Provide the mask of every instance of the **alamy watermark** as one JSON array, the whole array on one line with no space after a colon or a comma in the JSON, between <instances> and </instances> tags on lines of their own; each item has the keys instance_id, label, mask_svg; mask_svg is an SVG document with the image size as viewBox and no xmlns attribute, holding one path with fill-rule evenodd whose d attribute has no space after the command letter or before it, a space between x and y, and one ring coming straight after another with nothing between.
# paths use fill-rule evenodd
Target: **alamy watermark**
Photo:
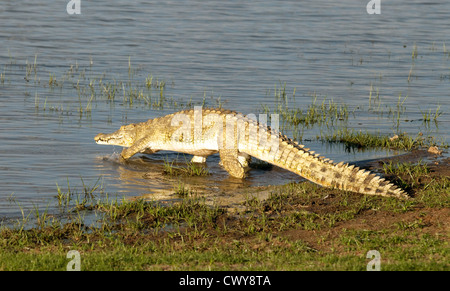
<instances>
[{"instance_id":1,"label":"alamy watermark","mask_svg":"<svg viewBox=\"0 0 450 291\"><path fill-rule=\"evenodd\" d=\"M81 259L80 254L79 252L75 250L72 250L67 253L66 258L71 259L68 263L66 269L68 271L80 271L81 269Z\"/></svg>"},{"instance_id":2,"label":"alamy watermark","mask_svg":"<svg viewBox=\"0 0 450 291\"><path fill-rule=\"evenodd\" d=\"M182 112L176 113L171 120L171 126L176 128L171 137L171 141L175 144L179 142L188 143L195 141L198 142L213 138L217 138L217 144L219 149L236 149L238 144L243 143L250 146L260 146L266 148L268 155L275 155L278 151L279 144L278 140L279 124L279 114L270 114L270 131L267 125L267 114L259 114L259 121L254 113L245 115L229 113L224 115L214 111L207 112L200 106L195 106L192 120L189 115ZM253 126L246 124L255 122Z\"/></svg>"},{"instance_id":3,"label":"alamy watermark","mask_svg":"<svg viewBox=\"0 0 450 291\"><path fill-rule=\"evenodd\" d=\"M370 0L367 5L366 8L367 13L370 14L381 14L381 0Z\"/></svg>"},{"instance_id":4,"label":"alamy watermark","mask_svg":"<svg viewBox=\"0 0 450 291\"><path fill-rule=\"evenodd\" d=\"M81 14L81 0L70 0L67 5L66 8L67 13L71 15L76 14Z\"/></svg>"},{"instance_id":5,"label":"alamy watermark","mask_svg":"<svg viewBox=\"0 0 450 291\"><path fill-rule=\"evenodd\" d=\"M366 271L380 271L381 269L381 256L379 251L375 250L369 250L366 255L366 258L371 259L373 259L372 260L368 262Z\"/></svg>"},{"instance_id":6,"label":"alamy watermark","mask_svg":"<svg viewBox=\"0 0 450 291\"><path fill-rule=\"evenodd\" d=\"M81 0L70 0L67 4L66 9L67 13L71 15L76 14L81 14ZM367 4L366 6L366 10L368 14L381 14L381 0L370 0Z\"/></svg>"}]
</instances>

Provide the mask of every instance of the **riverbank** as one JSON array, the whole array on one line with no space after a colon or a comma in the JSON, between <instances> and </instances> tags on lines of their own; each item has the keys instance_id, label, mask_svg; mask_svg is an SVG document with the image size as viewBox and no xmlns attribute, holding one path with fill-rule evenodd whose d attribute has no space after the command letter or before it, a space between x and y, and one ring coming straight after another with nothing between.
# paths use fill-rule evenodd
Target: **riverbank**
<instances>
[{"instance_id":1,"label":"riverbank","mask_svg":"<svg viewBox=\"0 0 450 291\"><path fill-rule=\"evenodd\" d=\"M367 196L322 188L307 182L292 183L281 186L270 186L258 190L268 192L267 199L250 198L238 203L241 207L235 208L207 204L205 197L192 193L185 195L176 203L167 204L142 200L100 200L94 199L75 209L69 211L65 220L43 214L37 219L37 226L30 229L18 227L1 229L0 240L0 270L65 270L73 265L73 257L68 255L69 251L76 251L79 255L79 266L81 270L366 270L374 250L378 256L380 270L448 270L449 255L450 205L450 159L436 159L430 157L427 163L413 162L413 157L423 159L425 152L416 152L397 160L371 162L364 167L379 171L396 183L410 185L409 191L414 198L406 201L390 198ZM83 218L87 212L97 211L98 221L91 225L85 224Z\"/></svg>"}]
</instances>

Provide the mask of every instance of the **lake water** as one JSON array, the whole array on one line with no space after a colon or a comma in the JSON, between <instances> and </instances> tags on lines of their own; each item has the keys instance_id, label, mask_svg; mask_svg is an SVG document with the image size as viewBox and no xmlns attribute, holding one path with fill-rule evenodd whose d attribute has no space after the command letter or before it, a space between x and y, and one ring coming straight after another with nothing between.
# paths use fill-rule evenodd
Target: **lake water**
<instances>
[{"instance_id":1,"label":"lake water","mask_svg":"<svg viewBox=\"0 0 450 291\"><path fill-rule=\"evenodd\" d=\"M128 196L166 197L180 181L161 175L164 161L176 158L182 162L186 157L175 154L160 154L138 158L128 166L118 163L117 154L121 148L96 145L93 138L98 132L113 132L122 124L142 121L172 112L182 104L219 105L245 113L261 113L263 104L272 108L276 106L276 93L285 85L289 109L311 105L314 95L319 103L324 99L347 105L354 113L348 120L348 127L392 135L402 131L414 136L421 132L449 142L450 127L450 1L381 1L380 14L367 14L367 1L203 1L80 1L81 14L68 14L66 8L68 1L41 1L19 0L1 2L0 12L0 218L21 216L21 210L54 208L58 184L62 191L68 191L68 182L72 191L83 194L83 189L98 186L96 194L108 193ZM255 170L246 182L232 181L218 165L218 156L207 161L212 176L187 180L183 183L232 195L233 189L242 187L284 183L300 180L296 175L277 169L271 171ZM320 153L335 160L353 161L383 157L399 153L388 151L346 151L344 147L319 142L314 138L323 128L304 131L303 143ZM424 113L437 116L437 122L423 122ZM396 108L399 113L397 126L395 117L389 117ZM159 99L164 107L154 105Z\"/></svg>"}]
</instances>

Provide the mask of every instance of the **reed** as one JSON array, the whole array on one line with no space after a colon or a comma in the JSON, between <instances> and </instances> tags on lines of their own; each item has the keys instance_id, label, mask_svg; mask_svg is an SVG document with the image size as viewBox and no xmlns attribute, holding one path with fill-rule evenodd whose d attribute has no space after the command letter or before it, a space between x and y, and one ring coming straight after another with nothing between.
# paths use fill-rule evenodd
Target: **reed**
<instances>
[{"instance_id":1,"label":"reed","mask_svg":"<svg viewBox=\"0 0 450 291\"><path fill-rule=\"evenodd\" d=\"M209 175L209 173L208 169L204 166L200 164L186 161L183 166L174 166L175 159L170 162L166 159L164 163L163 173L167 175L174 176L205 176Z\"/></svg>"},{"instance_id":2,"label":"reed","mask_svg":"<svg viewBox=\"0 0 450 291\"><path fill-rule=\"evenodd\" d=\"M420 109L419 109L422 115L422 121L427 124L429 124L431 120L432 121L434 121L436 125L438 121L437 118L443 114L442 110L441 112L440 110L440 106L439 104L434 112L432 112L432 109L428 109L428 111L423 111Z\"/></svg>"},{"instance_id":3,"label":"reed","mask_svg":"<svg viewBox=\"0 0 450 291\"><path fill-rule=\"evenodd\" d=\"M323 136L322 139L331 143L342 143L350 148L387 148L394 149L409 150L426 144L426 143L419 134L415 139L406 134L397 135L397 138L393 138L388 136L361 131L357 131L344 128L335 131L331 134Z\"/></svg>"}]
</instances>

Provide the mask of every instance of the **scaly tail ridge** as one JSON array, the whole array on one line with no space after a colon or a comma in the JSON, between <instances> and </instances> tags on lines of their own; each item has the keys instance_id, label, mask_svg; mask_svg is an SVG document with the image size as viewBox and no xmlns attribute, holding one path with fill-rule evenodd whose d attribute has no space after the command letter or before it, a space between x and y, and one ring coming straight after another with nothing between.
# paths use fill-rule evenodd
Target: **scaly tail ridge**
<instances>
[{"instance_id":1,"label":"scaly tail ridge","mask_svg":"<svg viewBox=\"0 0 450 291\"><path fill-rule=\"evenodd\" d=\"M255 146L251 144L243 150L248 154L257 158L273 164L297 174L321 186L339 189L363 194L402 198L405 199L409 198L406 192L384 179L369 171L363 170L356 166L341 162L336 164L332 161L319 155L305 147L280 134L275 134L268 128L266 130L270 142L263 146ZM273 153L269 155L271 148L278 143L278 149Z\"/></svg>"}]
</instances>

